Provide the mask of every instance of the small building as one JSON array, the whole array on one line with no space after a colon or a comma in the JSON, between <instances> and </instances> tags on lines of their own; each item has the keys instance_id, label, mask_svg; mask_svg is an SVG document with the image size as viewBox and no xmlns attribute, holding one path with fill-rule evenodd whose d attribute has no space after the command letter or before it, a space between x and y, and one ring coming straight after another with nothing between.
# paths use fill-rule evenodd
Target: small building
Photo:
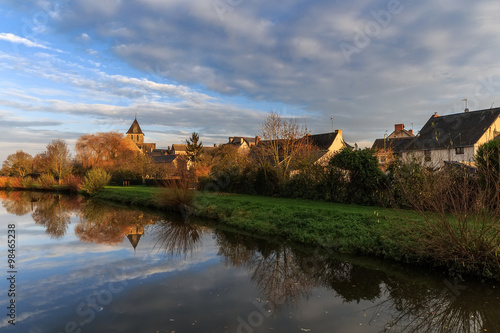
<instances>
[{"instance_id":1,"label":"small building","mask_svg":"<svg viewBox=\"0 0 500 333\"><path fill-rule=\"evenodd\" d=\"M241 153L246 153L250 152L250 149L260 143L260 139L259 136L253 137L246 137L236 136L234 137L229 137L228 143L224 144L226 145L230 145L236 147L238 152Z\"/></svg>"},{"instance_id":2,"label":"small building","mask_svg":"<svg viewBox=\"0 0 500 333\"><path fill-rule=\"evenodd\" d=\"M317 161L314 163L326 166L331 158L332 157L343 149L346 148L353 148L343 140L342 130L338 129L332 132L321 134L306 135L306 138L308 138L313 146L318 149L317 154Z\"/></svg>"},{"instance_id":3,"label":"small building","mask_svg":"<svg viewBox=\"0 0 500 333\"><path fill-rule=\"evenodd\" d=\"M376 139L371 149L375 151L379 162L379 166L381 170L385 172L390 163L397 157L400 157L402 152L415 136L413 133L413 130L407 130L404 128L404 124L395 124L395 128L393 132L386 137L380 139Z\"/></svg>"},{"instance_id":4,"label":"small building","mask_svg":"<svg viewBox=\"0 0 500 333\"><path fill-rule=\"evenodd\" d=\"M462 113L440 116L436 113L431 116L420 132L402 151L402 159L405 161L416 161L428 167L437 168L441 167L446 163L456 162L473 166L476 153L479 146L497 137L500 133L500 108L493 108L489 109L481 110L471 112L467 109Z\"/></svg>"},{"instance_id":5,"label":"small building","mask_svg":"<svg viewBox=\"0 0 500 333\"><path fill-rule=\"evenodd\" d=\"M186 152L187 145L181 144L173 144L171 150L170 149L170 154L175 155L187 155L187 150Z\"/></svg>"}]
</instances>

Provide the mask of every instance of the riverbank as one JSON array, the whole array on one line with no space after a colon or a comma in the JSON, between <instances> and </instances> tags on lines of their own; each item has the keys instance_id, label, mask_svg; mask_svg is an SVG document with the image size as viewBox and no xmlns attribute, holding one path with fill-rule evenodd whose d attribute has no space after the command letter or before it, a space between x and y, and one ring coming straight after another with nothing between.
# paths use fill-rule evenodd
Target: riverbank
<instances>
[{"instance_id":1,"label":"riverbank","mask_svg":"<svg viewBox=\"0 0 500 333\"><path fill-rule=\"evenodd\" d=\"M494 251L490 262L479 268L455 257L450 247L450 258L439 258L420 250L426 244L423 240L426 236L420 232L422 227L429 223L429 219L416 212L378 207L362 206L305 200L244 195L198 192L195 196L193 203L182 210L184 214L192 214L199 217L213 219L217 223L244 233L273 238L278 238L302 244L333 249L338 252L352 254L374 255L408 263L446 268L457 274L470 274L481 277L500 279L498 260ZM167 209L158 198L165 195L166 189L145 186L115 187L108 186L93 198L159 209Z\"/></svg>"},{"instance_id":2,"label":"riverbank","mask_svg":"<svg viewBox=\"0 0 500 333\"><path fill-rule=\"evenodd\" d=\"M193 214L199 217L210 218L224 225L247 233L270 237L277 237L297 243L333 248L341 252L348 253L373 254L387 256L401 261L410 255L398 244L410 241L401 239L404 235L394 228L394 224L407 220L418 221L419 216L413 212L382 208L321 202L309 200L279 198L256 196L199 192L195 197L192 207L188 207L187 214ZM114 201L132 205L161 209L166 209L157 199L165 189L142 186L120 187L109 186L93 197L100 200Z\"/></svg>"}]
</instances>

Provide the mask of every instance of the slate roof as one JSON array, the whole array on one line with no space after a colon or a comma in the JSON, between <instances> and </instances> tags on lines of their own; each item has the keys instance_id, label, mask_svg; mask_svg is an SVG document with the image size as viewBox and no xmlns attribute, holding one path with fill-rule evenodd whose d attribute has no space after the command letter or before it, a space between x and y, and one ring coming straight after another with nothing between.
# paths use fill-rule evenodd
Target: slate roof
<instances>
[{"instance_id":1,"label":"slate roof","mask_svg":"<svg viewBox=\"0 0 500 333\"><path fill-rule=\"evenodd\" d=\"M136 118L127 132L126 134L142 134L144 135L141 129L137 120Z\"/></svg>"},{"instance_id":2,"label":"slate roof","mask_svg":"<svg viewBox=\"0 0 500 333\"><path fill-rule=\"evenodd\" d=\"M173 144L172 146L172 150L177 151L186 151L187 145L177 144Z\"/></svg>"},{"instance_id":3,"label":"slate roof","mask_svg":"<svg viewBox=\"0 0 500 333\"><path fill-rule=\"evenodd\" d=\"M427 122L421 130L419 135L404 149L405 151L416 150L447 149L445 148L473 146L500 115L500 108L489 109L474 111L442 116L432 116Z\"/></svg>"},{"instance_id":4,"label":"slate roof","mask_svg":"<svg viewBox=\"0 0 500 333\"><path fill-rule=\"evenodd\" d=\"M160 156L151 156L152 162L155 163L171 163L179 156L177 155L162 155Z\"/></svg>"},{"instance_id":5,"label":"slate roof","mask_svg":"<svg viewBox=\"0 0 500 333\"><path fill-rule=\"evenodd\" d=\"M318 147L319 150L328 150L334 141L338 134L338 132L332 132L328 133L320 134L316 134L308 136L308 137L311 141L311 142L314 146Z\"/></svg>"},{"instance_id":6,"label":"slate roof","mask_svg":"<svg viewBox=\"0 0 500 333\"><path fill-rule=\"evenodd\" d=\"M395 153L398 153L402 151L411 143L414 138L415 137L398 137L400 138L396 138L376 139L374 143L371 148L371 149L376 150L390 150Z\"/></svg>"}]
</instances>

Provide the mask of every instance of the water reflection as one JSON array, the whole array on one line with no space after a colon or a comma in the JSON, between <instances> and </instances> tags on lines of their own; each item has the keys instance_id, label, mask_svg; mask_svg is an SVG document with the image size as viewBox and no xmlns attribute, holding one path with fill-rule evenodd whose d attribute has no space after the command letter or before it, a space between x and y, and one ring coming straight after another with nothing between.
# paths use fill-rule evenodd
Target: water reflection
<instances>
[{"instance_id":1,"label":"water reflection","mask_svg":"<svg viewBox=\"0 0 500 333\"><path fill-rule=\"evenodd\" d=\"M190 222L183 219L180 216L169 220L162 220L157 223L152 230L154 237L156 246L159 250L164 251L167 255L178 256L184 256L191 255L199 243L204 232L207 232L209 229Z\"/></svg>"},{"instance_id":2,"label":"water reflection","mask_svg":"<svg viewBox=\"0 0 500 333\"><path fill-rule=\"evenodd\" d=\"M97 201L89 200L81 207L79 223L75 227L75 234L81 241L89 243L113 245L122 243L126 236L130 242L132 247L136 249L146 226L156 223L159 219L158 215L145 213L141 211L107 205Z\"/></svg>"},{"instance_id":3,"label":"water reflection","mask_svg":"<svg viewBox=\"0 0 500 333\"><path fill-rule=\"evenodd\" d=\"M19 216L27 214L31 212L31 216L36 223L46 228L46 233L53 238L59 238L65 235L70 219L71 215L79 210L81 203L81 198L56 194L52 193L40 192L15 191L11 192L0 192L4 207L8 212Z\"/></svg>"},{"instance_id":4,"label":"water reflection","mask_svg":"<svg viewBox=\"0 0 500 333\"><path fill-rule=\"evenodd\" d=\"M365 310L365 315L373 317L371 324L376 325L381 317L390 318L383 323L378 322L380 332L392 331L413 332L492 332L500 330L500 319L498 311L500 307L499 292L495 289L482 284L468 284L430 278L415 269L417 275L403 274L389 265L384 270L347 262L322 253L306 253L289 247L226 232L215 231L220 255L226 265L244 267L251 272L252 279L275 311L283 306L296 305L311 293L312 289L318 287L325 287L332 290L347 303L365 301L371 301L375 305Z\"/></svg>"},{"instance_id":5,"label":"water reflection","mask_svg":"<svg viewBox=\"0 0 500 333\"><path fill-rule=\"evenodd\" d=\"M417 269L411 269L379 260L356 258L345 259L326 251L293 247L286 244L264 240L220 230L215 230L176 218L120 207L114 207L98 202L45 193L15 192L0 192L3 205L9 213L19 215L31 214L35 222L46 229L46 233L55 238L65 235L72 216L76 217L75 234L81 241L96 244L120 244L127 238L132 248L136 249L141 239L147 235L154 240L156 250L163 252L168 256L189 256L199 249L204 234L212 232L217 248L217 254L227 267L245 269L260 292L260 297L266 300L274 314L288 307L296 308L305 304L316 288L332 291L345 303L358 304L372 304L363 310L371 325L381 332L495 332L500 331L499 301L500 293L492 284L478 284L448 280L443 277L430 276Z\"/></svg>"}]
</instances>

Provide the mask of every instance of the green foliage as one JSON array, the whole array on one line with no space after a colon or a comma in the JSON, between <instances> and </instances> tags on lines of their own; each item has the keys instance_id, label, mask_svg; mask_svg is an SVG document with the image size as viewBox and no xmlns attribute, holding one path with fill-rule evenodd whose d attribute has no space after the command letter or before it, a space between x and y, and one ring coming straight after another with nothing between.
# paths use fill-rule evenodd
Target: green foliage
<instances>
[{"instance_id":1,"label":"green foliage","mask_svg":"<svg viewBox=\"0 0 500 333\"><path fill-rule=\"evenodd\" d=\"M374 151L370 149L358 150L354 150L347 148L333 156L329 163L330 167L336 168L345 171L343 179L337 179L346 184L345 189L347 192L349 202L361 204L373 204L377 203L377 193L385 183L385 176L378 167L378 161Z\"/></svg>"},{"instance_id":2,"label":"green foliage","mask_svg":"<svg viewBox=\"0 0 500 333\"><path fill-rule=\"evenodd\" d=\"M499 185L500 175L500 137L483 144L479 147L476 154L475 159L480 182L483 188L488 188L496 192Z\"/></svg>"},{"instance_id":3,"label":"green foliage","mask_svg":"<svg viewBox=\"0 0 500 333\"><path fill-rule=\"evenodd\" d=\"M100 191L108 184L111 179L110 174L104 170L99 168L95 168L97 169L92 169L88 171L84 179L82 186L82 190L90 195L94 195Z\"/></svg>"},{"instance_id":4,"label":"green foliage","mask_svg":"<svg viewBox=\"0 0 500 333\"><path fill-rule=\"evenodd\" d=\"M195 163L199 161L203 152L203 145L201 141L199 141L199 134L195 132L193 132L191 136L186 142L187 146L186 147L186 151L189 161L194 162L196 162Z\"/></svg>"}]
</instances>

